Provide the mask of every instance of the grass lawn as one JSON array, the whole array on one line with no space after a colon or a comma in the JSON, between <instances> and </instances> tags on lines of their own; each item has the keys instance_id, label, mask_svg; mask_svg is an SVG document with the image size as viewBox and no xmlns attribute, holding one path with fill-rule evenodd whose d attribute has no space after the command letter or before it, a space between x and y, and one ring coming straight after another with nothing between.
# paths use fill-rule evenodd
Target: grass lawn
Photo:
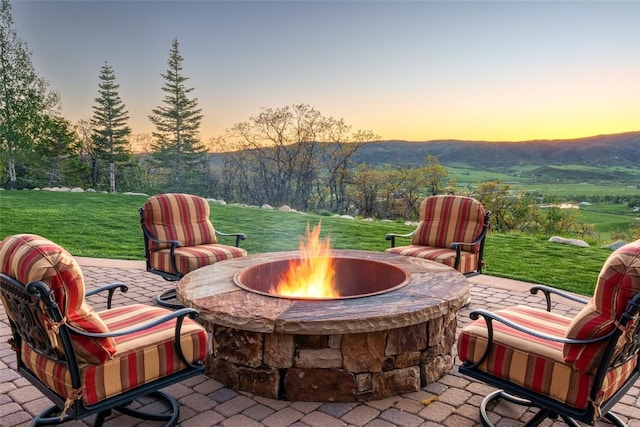
<instances>
[{"instance_id":1,"label":"grass lawn","mask_svg":"<svg viewBox=\"0 0 640 427\"><path fill-rule=\"evenodd\" d=\"M0 191L0 239L15 233L32 233L41 235L59 244L75 256L143 260L143 242L139 224L138 207L142 206L148 196L141 195L86 193L72 193L21 190L17 191ZM354 220L333 217L239 206L211 204L211 219L214 227L223 232L244 232L249 237L241 244L250 254L297 249L308 223L312 227L321 222L323 238L330 238L333 248L383 251L390 243L383 238L389 232L407 233L414 228L398 222ZM584 248L548 243L546 238L517 235L504 235L491 233L488 237L485 252L486 274L548 285L588 295L592 293L599 271L611 251L594 247ZM221 242L232 244L231 240Z\"/></svg>"}]
</instances>

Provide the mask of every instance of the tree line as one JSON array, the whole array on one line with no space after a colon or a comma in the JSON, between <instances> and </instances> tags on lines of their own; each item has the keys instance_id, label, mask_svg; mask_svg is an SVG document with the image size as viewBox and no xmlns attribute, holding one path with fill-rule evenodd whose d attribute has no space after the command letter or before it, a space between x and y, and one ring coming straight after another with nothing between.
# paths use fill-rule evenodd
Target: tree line
<instances>
[{"instance_id":1,"label":"tree line","mask_svg":"<svg viewBox=\"0 0 640 427\"><path fill-rule=\"evenodd\" d=\"M232 129L206 146L200 139L200 127L203 115L182 68L183 60L177 39L173 39L163 79L163 101L147 116L156 129L150 134L132 134L126 105L120 96L115 69L106 61L98 73L99 81L91 118L72 123L60 114L60 97L35 70L27 46L12 27L11 7L8 0L0 0L0 142L1 151L0 184L9 189L60 186L77 186L104 191L183 192L227 198L232 201L256 203L289 204L296 208L347 210L346 190L351 169L350 159L360 145L377 137L370 131L354 131L341 119L325 116L308 105L295 105L274 109L268 108L245 122L236 124ZM222 168L212 168L216 155L212 150L225 153ZM132 145L145 148L142 153L133 152Z\"/></svg>"},{"instance_id":2,"label":"tree line","mask_svg":"<svg viewBox=\"0 0 640 427\"><path fill-rule=\"evenodd\" d=\"M13 30L9 0L0 0L0 182L2 187L11 189L60 186L91 188L101 191L131 191L152 194L164 192L186 192L233 202L258 205L288 206L305 211L344 213L365 217L417 220L421 200L428 195L459 193L475 197L493 213L493 228L501 232L556 233L569 232L586 236L592 229L581 223L576 212L555 208L539 209L535 195L513 192L508 185L497 182L480 183L477 188L459 189L435 156L428 155L422 167L375 168L353 162L354 155L361 146L380 137L368 130L355 130L343 120L324 115L311 106L303 104L264 109L244 122L236 124L224 134L204 144L198 135L203 114L183 72L178 40L172 40L162 88L164 99L147 116L156 129L150 134L132 134L126 105L120 96L115 70L106 60L98 74L99 80L92 117L73 124L60 114L60 97L34 69L27 45ZM134 153L133 145L144 150Z\"/></svg>"}]
</instances>

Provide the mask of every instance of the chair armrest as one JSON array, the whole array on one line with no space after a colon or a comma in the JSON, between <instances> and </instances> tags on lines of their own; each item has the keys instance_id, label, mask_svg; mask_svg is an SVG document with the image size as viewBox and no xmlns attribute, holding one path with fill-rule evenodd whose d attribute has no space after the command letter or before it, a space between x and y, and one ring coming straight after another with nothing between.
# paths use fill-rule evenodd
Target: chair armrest
<instances>
[{"instance_id":1,"label":"chair armrest","mask_svg":"<svg viewBox=\"0 0 640 427\"><path fill-rule=\"evenodd\" d=\"M530 293L533 295L537 295L538 292L542 292L544 294L546 302L546 309L549 313L551 310L551 295L554 294L563 297L572 301L578 302L583 304L587 304L590 300L583 298L579 297L564 291L547 286L541 285L537 285L530 288Z\"/></svg>"},{"instance_id":2,"label":"chair armrest","mask_svg":"<svg viewBox=\"0 0 640 427\"><path fill-rule=\"evenodd\" d=\"M481 242L484 237L484 234L479 237L471 242L453 242L449 245L451 249L456 249L459 247L464 245L471 246L475 245Z\"/></svg>"},{"instance_id":3,"label":"chair armrest","mask_svg":"<svg viewBox=\"0 0 640 427\"><path fill-rule=\"evenodd\" d=\"M391 242L391 246L389 247L395 247L395 241L396 237L401 238L411 238L415 234L415 230L411 232L406 234L402 234L390 233L385 235L385 240L390 240Z\"/></svg>"},{"instance_id":4,"label":"chair armrest","mask_svg":"<svg viewBox=\"0 0 640 427\"><path fill-rule=\"evenodd\" d=\"M189 366L196 367L195 365L188 363L182 350L181 338L181 328L185 317L188 316L193 319L197 319L198 315L197 311L191 308L185 308L170 312L165 315L153 321L142 324L135 327L117 332L99 333L92 333L80 330L73 327L67 323L65 326L73 333L84 336L94 338L102 338L124 336L147 330L158 325L165 323L171 320L176 319L174 340L174 344L182 361Z\"/></svg>"},{"instance_id":5,"label":"chair armrest","mask_svg":"<svg viewBox=\"0 0 640 427\"><path fill-rule=\"evenodd\" d=\"M216 229L215 232L217 236L227 237L231 236L235 236L235 247L239 247L241 241L245 240L246 238L246 234L242 233L225 233L221 232Z\"/></svg>"},{"instance_id":6,"label":"chair armrest","mask_svg":"<svg viewBox=\"0 0 640 427\"><path fill-rule=\"evenodd\" d=\"M456 251L456 256L454 266L455 269L458 269L461 255L461 249L463 245L473 246L481 242L484 237L484 233L481 236L472 242L452 242L450 245L450 249L455 249Z\"/></svg>"},{"instance_id":7,"label":"chair armrest","mask_svg":"<svg viewBox=\"0 0 640 427\"><path fill-rule=\"evenodd\" d=\"M452 242L449 247L456 250L456 255L454 265L454 269L458 270L461 259L461 249L463 245L472 246L480 244L479 251L479 261L480 259L479 267L477 272L481 273L482 257L484 244L484 240L486 236L487 231L489 228L489 223L491 215L491 211L487 211L484 217L483 226L481 232L478 237L471 242Z\"/></svg>"},{"instance_id":8,"label":"chair armrest","mask_svg":"<svg viewBox=\"0 0 640 427\"><path fill-rule=\"evenodd\" d=\"M108 292L107 301L107 309L110 309L112 306L112 302L113 296L116 290L120 290L122 293L126 293L128 291L128 287L124 284L119 282L115 282L113 283L107 284L97 288L85 292L85 296L95 295L102 292Z\"/></svg>"},{"instance_id":9,"label":"chair armrest","mask_svg":"<svg viewBox=\"0 0 640 427\"><path fill-rule=\"evenodd\" d=\"M482 309L477 309L470 313L471 320L477 320L483 316L487 329L487 346L485 352L476 363L468 365L474 367L482 363L484 359L488 356L490 350L493 344L493 322L496 321L525 334L544 340L554 342L559 342L565 344L589 344L603 341L609 339L616 330L615 328L607 334L600 337L588 339L573 339L560 336L543 333L533 329L524 326L503 317L498 314Z\"/></svg>"},{"instance_id":10,"label":"chair armrest","mask_svg":"<svg viewBox=\"0 0 640 427\"><path fill-rule=\"evenodd\" d=\"M496 321L518 331L547 341L558 342L566 344L589 344L602 341L610 337L613 332L612 332L600 337L588 339L572 339L561 336L553 335L540 332L536 330L521 325L495 313L482 309L478 309L470 312L470 318L473 320L477 320L482 316L487 324L487 328L491 331L490 335L492 335L493 326L491 322Z\"/></svg>"},{"instance_id":11,"label":"chair armrest","mask_svg":"<svg viewBox=\"0 0 640 427\"><path fill-rule=\"evenodd\" d=\"M465 245L472 246L477 244L481 242L485 237L487 232L488 226L488 222L492 211L488 211L485 215L484 225L482 230L478 237L471 242L453 242L449 245L451 249L456 249L460 246Z\"/></svg>"},{"instance_id":12,"label":"chair armrest","mask_svg":"<svg viewBox=\"0 0 640 427\"><path fill-rule=\"evenodd\" d=\"M491 215L491 211L486 211L484 218L483 227L481 232L478 237L471 242L453 242L449 245L451 249L458 249L459 246L465 245L472 246L481 243L483 239L484 239L489 228L489 222Z\"/></svg>"},{"instance_id":13,"label":"chair armrest","mask_svg":"<svg viewBox=\"0 0 640 427\"><path fill-rule=\"evenodd\" d=\"M169 312L165 315L153 321L124 330L117 332L97 333L93 333L80 330L68 325L70 330L79 335L94 338L102 338L124 336L143 331L166 322L175 318L183 318L188 315L193 318L197 318L198 314L196 310L189 308L184 308L178 310Z\"/></svg>"},{"instance_id":14,"label":"chair armrest","mask_svg":"<svg viewBox=\"0 0 640 427\"><path fill-rule=\"evenodd\" d=\"M180 241L176 240L162 240L153 235L143 226L142 229L145 236L150 240L154 242L159 244L164 243L170 244L172 249L176 247L181 247L182 245Z\"/></svg>"}]
</instances>

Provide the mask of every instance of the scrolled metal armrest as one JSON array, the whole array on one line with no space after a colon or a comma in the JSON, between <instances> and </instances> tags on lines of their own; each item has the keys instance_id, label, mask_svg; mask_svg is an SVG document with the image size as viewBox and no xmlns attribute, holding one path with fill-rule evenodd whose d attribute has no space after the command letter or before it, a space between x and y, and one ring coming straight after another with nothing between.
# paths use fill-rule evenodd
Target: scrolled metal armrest
<instances>
[{"instance_id":1,"label":"scrolled metal armrest","mask_svg":"<svg viewBox=\"0 0 640 427\"><path fill-rule=\"evenodd\" d=\"M128 288L125 284L118 282L113 282L85 292L85 296L95 295L102 292L108 292L107 301L107 309L110 309L112 306L112 301L115 291L119 290L123 293L128 292Z\"/></svg>"},{"instance_id":2,"label":"scrolled metal armrest","mask_svg":"<svg viewBox=\"0 0 640 427\"><path fill-rule=\"evenodd\" d=\"M142 228L143 232L147 238L155 243L162 244L162 243L169 244L171 245L172 249L175 247L181 247L182 245L180 241L176 240L163 240L159 239L148 231L143 225Z\"/></svg>"},{"instance_id":3,"label":"scrolled metal armrest","mask_svg":"<svg viewBox=\"0 0 640 427\"><path fill-rule=\"evenodd\" d=\"M574 339L543 333L533 329L523 326L516 322L510 320L493 312L482 309L478 309L470 312L470 318L473 320L477 320L482 316L485 320L488 329L493 329L492 322L495 321L499 322L513 329L541 339L554 342L558 342L566 344L590 344L603 341L607 339L612 335L613 331L603 336L589 339Z\"/></svg>"},{"instance_id":4,"label":"scrolled metal armrest","mask_svg":"<svg viewBox=\"0 0 640 427\"><path fill-rule=\"evenodd\" d=\"M546 309L549 313L551 310L551 294L557 295L570 300L584 304L588 304L589 300L584 298L578 297L567 292L553 288L548 286L541 285L537 285L530 288L530 293L533 295L537 295L538 292L542 292L544 294L546 302Z\"/></svg>"},{"instance_id":5,"label":"scrolled metal armrest","mask_svg":"<svg viewBox=\"0 0 640 427\"><path fill-rule=\"evenodd\" d=\"M396 237L403 238L411 238L415 234L415 230L411 232L406 234L403 234L389 233L385 235L385 240L390 240L391 242L391 247L395 247L395 239Z\"/></svg>"},{"instance_id":6,"label":"scrolled metal armrest","mask_svg":"<svg viewBox=\"0 0 640 427\"><path fill-rule=\"evenodd\" d=\"M466 245L468 246L472 246L478 244L482 239L482 237L480 237L471 242L453 242L450 244L450 248L452 249L456 249L460 246Z\"/></svg>"},{"instance_id":7,"label":"scrolled metal armrest","mask_svg":"<svg viewBox=\"0 0 640 427\"><path fill-rule=\"evenodd\" d=\"M245 233L226 233L215 230L216 235L226 237L232 237L230 236L236 237L235 242L235 247L239 247L241 241L243 241L247 238Z\"/></svg>"},{"instance_id":8,"label":"scrolled metal armrest","mask_svg":"<svg viewBox=\"0 0 640 427\"><path fill-rule=\"evenodd\" d=\"M92 333L80 330L66 324L66 327L72 332L79 335L95 338L102 338L123 336L132 334L146 330L158 325L165 323L173 319L176 319L174 338L174 344L180 358L185 364L194 367L201 366L198 364L190 364L187 360L182 349L181 339L181 328L185 317L188 316L194 320L198 318L198 314L196 310L189 308L184 308L169 313L155 320L136 327L117 332L101 333Z\"/></svg>"},{"instance_id":9,"label":"scrolled metal armrest","mask_svg":"<svg viewBox=\"0 0 640 427\"><path fill-rule=\"evenodd\" d=\"M123 336L132 334L143 331L167 322L168 321L174 319L183 319L186 315L194 319L198 317L198 314L196 310L189 308L184 308L176 311L169 312L165 315L153 321L131 328L117 332L97 333L88 332L74 328L73 326L67 325L70 330L74 333L80 335L93 338L103 338Z\"/></svg>"}]
</instances>

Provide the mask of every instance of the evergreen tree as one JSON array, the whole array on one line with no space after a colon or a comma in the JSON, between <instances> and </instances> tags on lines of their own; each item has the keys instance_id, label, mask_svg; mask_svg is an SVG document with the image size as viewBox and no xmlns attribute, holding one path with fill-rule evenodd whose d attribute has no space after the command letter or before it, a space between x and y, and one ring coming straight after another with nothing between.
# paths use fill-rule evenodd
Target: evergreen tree
<instances>
[{"instance_id":1,"label":"evergreen tree","mask_svg":"<svg viewBox=\"0 0 640 427\"><path fill-rule=\"evenodd\" d=\"M152 133L154 140L151 145L151 159L156 167L164 173L166 179L167 191L193 191L199 189L202 176L198 176L198 171L204 172L204 167L206 160L206 149L200 141L199 133L200 123L203 116L198 106L197 98L189 98L189 94L195 89L186 87L187 77L182 76L182 66L183 58L178 51L178 41L174 38L168 61L168 70L161 76L166 80L162 88L165 94L163 105L152 110L153 114L148 117L156 127L156 131Z\"/></svg>"},{"instance_id":2,"label":"evergreen tree","mask_svg":"<svg viewBox=\"0 0 640 427\"><path fill-rule=\"evenodd\" d=\"M69 121L61 117L49 116L46 120L37 140L35 141L29 175L30 181L39 186L51 187L61 185L67 185L72 182L76 183L78 171L69 167L77 157L76 155L80 149L78 140Z\"/></svg>"},{"instance_id":3,"label":"evergreen tree","mask_svg":"<svg viewBox=\"0 0 640 427\"><path fill-rule=\"evenodd\" d=\"M57 94L48 91L48 83L37 74L31 61L31 53L28 49L26 43L20 38L12 27L13 21L11 14L11 8L8 0L0 0L0 157L6 166L5 174L8 174L10 188L15 189L18 185L16 166L21 160L29 159L33 152L33 146L39 135L50 120L59 104Z\"/></svg>"},{"instance_id":4,"label":"evergreen tree","mask_svg":"<svg viewBox=\"0 0 640 427\"><path fill-rule=\"evenodd\" d=\"M127 137L131 132L131 128L125 124L129 118L126 108L118 93L119 86L116 82L115 74L112 67L105 62L99 74L99 97L95 99L96 104L93 108L94 112L92 120L93 128L92 140L97 158L105 161L108 165L109 192L114 193L116 189L116 163L128 160L131 155L128 145Z\"/></svg>"}]
</instances>

